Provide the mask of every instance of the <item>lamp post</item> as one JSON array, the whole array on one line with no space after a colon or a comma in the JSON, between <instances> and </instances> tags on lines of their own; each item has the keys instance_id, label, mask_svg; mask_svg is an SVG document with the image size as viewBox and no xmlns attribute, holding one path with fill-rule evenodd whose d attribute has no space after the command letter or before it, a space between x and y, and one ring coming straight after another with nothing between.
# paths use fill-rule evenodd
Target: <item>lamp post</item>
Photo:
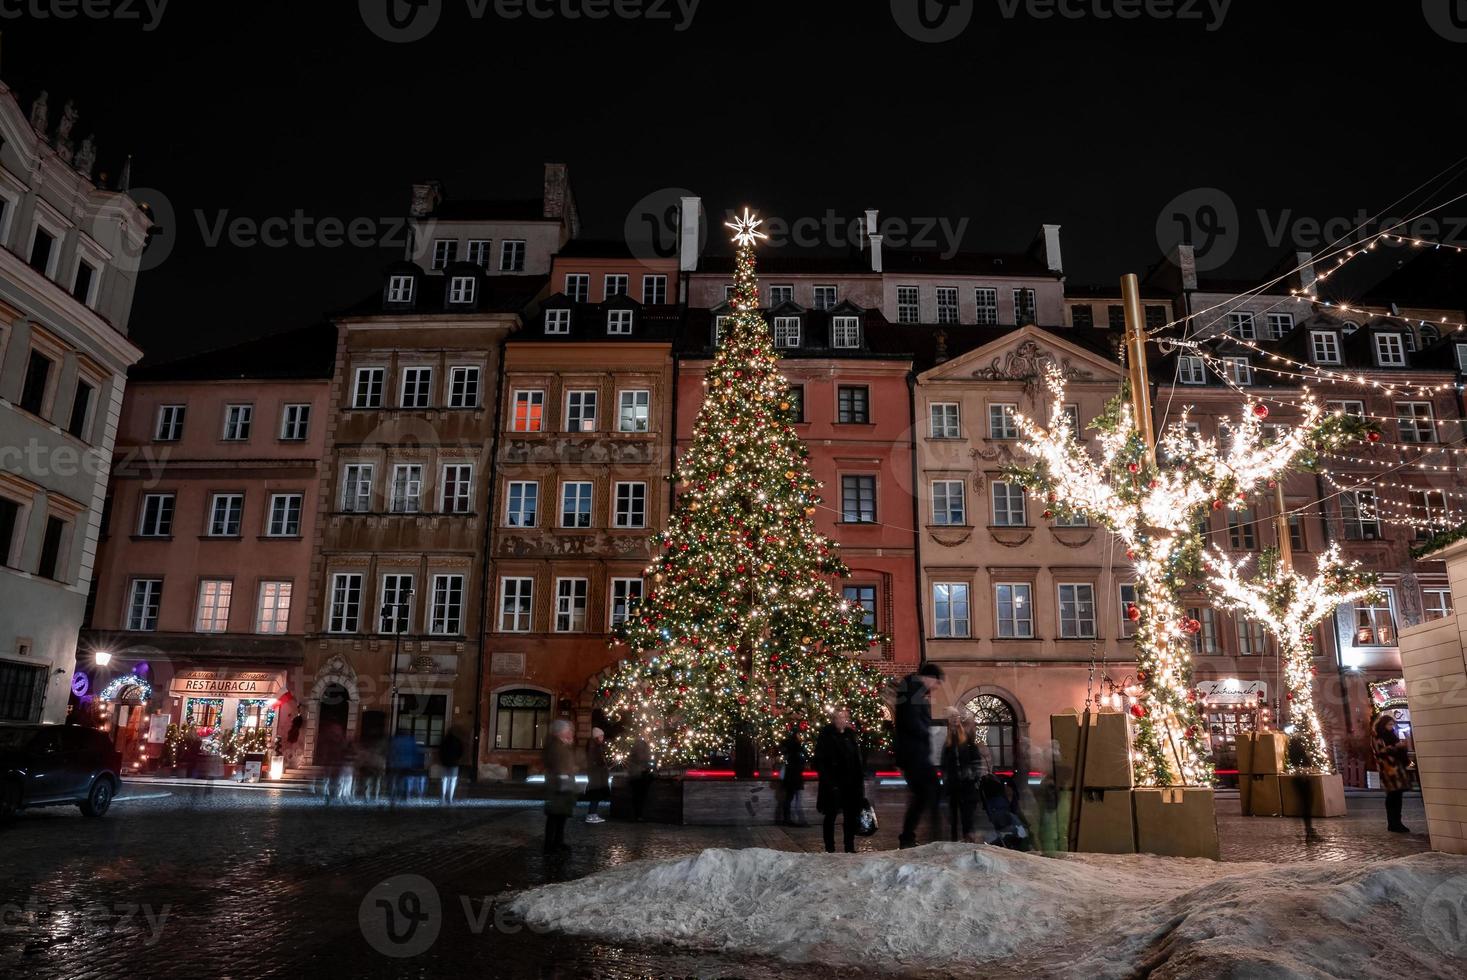
<instances>
[{"instance_id":1,"label":"lamp post","mask_svg":"<svg viewBox=\"0 0 1467 980\"><path fill-rule=\"evenodd\" d=\"M398 689L397 685L398 663L400 657L401 637L405 629L414 591L410 588L398 594L398 600L382 610L385 619L389 608L393 610L392 631L394 635L394 653L392 661L388 738L393 739L396 734L396 723L398 707Z\"/></svg>"}]
</instances>

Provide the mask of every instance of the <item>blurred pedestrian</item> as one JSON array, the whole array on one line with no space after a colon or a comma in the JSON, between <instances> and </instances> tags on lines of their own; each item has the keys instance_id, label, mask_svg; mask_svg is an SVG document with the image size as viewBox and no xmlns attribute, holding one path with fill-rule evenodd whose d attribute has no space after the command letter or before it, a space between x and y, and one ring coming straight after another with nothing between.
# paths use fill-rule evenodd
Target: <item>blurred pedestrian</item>
<instances>
[{"instance_id":1,"label":"blurred pedestrian","mask_svg":"<svg viewBox=\"0 0 1467 980\"><path fill-rule=\"evenodd\" d=\"M834 827L837 816L841 816L845 853L852 853L856 850L854 840L864 802L865 761L861 745L854 729L850 727L850 716L847 710L839 709L832 715L832 722L823 728L817 740L815 762L818 778L817 811L823 815L823 836L826 853L834 853Z\"/></svg>"},{"instance_id":2,"label":"blurred pedestrian","mask_svg":"<svg viewBox=\"0 0 1467 980\"><path fill-rule=\"evenodd\" d=\"M638 737L633 745L628 758L628 775L632 794L634 818L638 822L644 821L646 803L654 778L654 762L650 745L643 737Z\"/></svg>"},{"instance_id":3,"label":"blurred pedestrian","mask_svg":"<svg viewBox=\"0 0 1467 980\"><path fill-rule=\"evenodd\" d=\"M593 727L587 746L587 769L588 785L586 795L589 806L586 822L592 824L604 823L604 819L598 813L600 802L609 799L610 774L605 741L605 735L602 729Z\"/></svg>"},{"instance_id":4,"label":"blurred pedestrian","mask_svg":"<svg viewBox=\"0 0 1467 980\"><path fill-rule=\"evenodd\" d=\"M971 843L976 842L975 818L979 797L979 781L988 771L982 748L978 742L976 722L969 716L955 716L950 722L943 757L943 773L948 792L952 829L951 839L957 841L961 831L961 840Z\"/></svg>"},{"instance_id":5,"label":"blurred pedestrian","mask_svg":"<svg viewBox=\"0 0 1467 980\"><path fill-rule=\"evenodd\" d=\"M439 763L442 768L440 801L442 805L449 805L453 803L460 772L459 767L463 752L463 742L451 728L444 735L438 748Z\"/></svg>"},{"instance_id":6,"label":"blurred pedestrian","mask_svg":"<svg viewBox=\"0 0 1467 980\"><path fill-rule=\"evenodd\" d=\"M546 855L562 854L570 849L564 842L565 823L575 812L577 793L573 752L573 727L567 719L559 718L551 723L549 734L543 753L546 823L544 849Z\"/></svg>"},{"instance_id":7,"label":"blurred pedestrian","mask_svg":"<svg viewBox=\"0 0 1467 980\"><path fill-rule=\"evenodd\" d=\"M781 779L782 798L780 802L779 823L804 827L809 825L803 814L804 769L806 762L806 752L797 727L791 726L781 746L783 768Z\"/></svg>"},{"instance_id":8,"label":"blurred pedestrian","mask_svg":"<svg viewBox=\"0 0 1467 980\"><path fill-rule=\"evenodd\" d=\"M1382 789L1386 792L1385 800L1389 831L1399 833L1410 833L1409 829L1402 822L1401 817L1404 792L1411 787L1410 758L1405 744L1399 735L1396 720L1391 714L1381 713L1374 723L1374 753Z\"/></svg>"},{"instance_id":9,"label":"blurred pedestrian","mask_svg":"<svg viewBox=\"0 0 1467 980\"><path fill-rule=\"evenodd\" d=\"M407 800L411 798L413 792L417 758L419 754L419 749L413 735L407 732L399 732L390 739L388 746L387 761L390 784L389 797L394 802L400 799Z\"/></svg>"},{"instance_id":10,"label":"blurred pedestrian","mask_svg":"<svg viewBox=\"0 0 1467 980\"><path fill-rule=\"evenodd\" d=\"M939 783L934 758L931 706L932 693L942 679L943 672L937 664L928 662L904 679L898 691L894 723L895 756L909 790L909 799L899 840L899 847L911 847L916 845L916 829L924 813L928 814L931 826L931 840L938 840L942 837L939 807Z\"/></svg>"}]
</instances>

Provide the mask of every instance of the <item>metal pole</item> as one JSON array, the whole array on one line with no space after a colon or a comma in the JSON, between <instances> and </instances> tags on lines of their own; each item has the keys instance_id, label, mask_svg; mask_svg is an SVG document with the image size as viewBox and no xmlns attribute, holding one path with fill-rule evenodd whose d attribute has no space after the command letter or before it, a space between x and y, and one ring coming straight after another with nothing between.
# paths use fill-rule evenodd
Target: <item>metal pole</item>
<instances>
[{"instance_id":1,"label":"metal pole","mask_svg":"<svg viewBox=\"0 0 1467 980\"><path fill-rule=\"evenodd\" d=\"M1125 323L1125 339L1135 425L1146 446L1148 461L1155 463L1155 439L1150 399L1146 357L1146 336L1143 310L1140 302L1138 277L1134 274L1126 274L1120 279Z\"/></svg>"},{"instance_id":2,"label":"metal pole","mask_svg":"<svg viewBox=\"0 0 1467 980\"><path fill-rule=\"evenodd\" d=\"M405 601L395 602L396 612L393 625L394 639L394 653L392 662L389 716L389 728L387 735L389 740L396 737L396 724L398 709L398 695L397 678L400 655L401 636L404 631L406 617L414 591L409 589L404 597Z\"/></svg>"}]
</instances>

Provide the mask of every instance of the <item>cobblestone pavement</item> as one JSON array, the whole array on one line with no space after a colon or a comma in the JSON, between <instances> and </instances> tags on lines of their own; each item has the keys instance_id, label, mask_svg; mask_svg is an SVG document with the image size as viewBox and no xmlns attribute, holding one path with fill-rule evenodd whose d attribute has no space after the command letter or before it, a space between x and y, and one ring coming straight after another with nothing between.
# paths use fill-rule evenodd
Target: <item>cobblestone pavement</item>
<instances>
[{"instance_id":1,"label":"cobblestone pavement","mask_svg":"<svg viewBox=\"0 0 1467 980\"><path fill-rule=\"evenodd\" d=\"M538 853L544 818L534 803L474 799L448 809L432 806L328 806L301 790L151 786L137 780L102 820L86 820L73 808L31 811L0 830L0 976L87 978L144 974L159 977L350 976L497 977L784 976L790 967L774 961L621 946L531 933L505 918L496 896L547 881L569 880L630 860L679 856L711 846L820 850L819 828L698 828L612 822L591 826L577 820L568 827L569 857L549 861ZM1387 834L1379 796L1352 798L1349 817L1316 822L1316 839L1307 842L1300 821L1235 817L1236 799L1219 798L1224 860L1373 860L1426 850L1425 834ZM864 850L894 848L901 803L900 791L882 791L882 832L859 843ZM1406 802L1405 820L1425 828L1420 798ZM384 909L393 910L395 942Z\"/></svg>"}]
</instances>

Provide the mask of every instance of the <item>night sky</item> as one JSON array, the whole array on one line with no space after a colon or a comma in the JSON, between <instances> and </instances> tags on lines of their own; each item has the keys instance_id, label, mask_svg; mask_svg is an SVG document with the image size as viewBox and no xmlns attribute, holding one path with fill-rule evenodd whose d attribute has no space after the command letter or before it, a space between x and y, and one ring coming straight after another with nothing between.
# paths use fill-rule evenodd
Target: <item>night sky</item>
<instances>
[{"instance_id":1,"label":"night sky","mask_svg":"<svg viewBox=\"0 0 1467 980\"><path fill-rule=\"evenodd\" d=\"M544 160L567 162L587 236L618 238L636 201L663 188L692 188L713 215L746 203L770 215L852 218L869 206L901 220L945 219L973 250L1022 251L1042 222L1060 223L1070 282L1111 282L1158 259L1158 218L1178 196L1202 187L1223 191L1215 240L1219 275L1257 278L1291 242L1315 234L1293 219L1351 218L1395 204L1413 211L1467 191L1467 179L1427 181L1467 153L1460 93L1467 62L1467 10L1458 28L1448 16L1455 1L1158 3L1167 17L1114 18L1117 2L956 1L938 31L969 19L955 40L932 44L905 33L887 0L825 2L701 0L689 24L677 4L645 0L661 17L568 19L586 0L537 0L552 18L472 16L469 0L441 0L441 18L424 40L389 44L368 28L390 0L275 4L172 0L155 23L141 0L119 0L127 17L39 21L30 10L56 11L66 0L5 0L0 6L0 75L27 107L40 89L50 90L52 123L69 97L82 111L74 135L98 134L99 168L116 174L123 154L133 153L133 185L174 212L167 257L142 276L131 331L154 360L311 322L370 293L399 247L208 244L222 220L286 217L372 219L385 233L406 210L411 182L437 177L452 197L538 197ZM1183 209L1216 207L1216 193L1193 192ZM1400 251L1373 260L1384 274ZM1441 213L1467 217L1467 199ZM1062 7L1082 17L1038 16Z\"/></svg>"}]
</instances>

